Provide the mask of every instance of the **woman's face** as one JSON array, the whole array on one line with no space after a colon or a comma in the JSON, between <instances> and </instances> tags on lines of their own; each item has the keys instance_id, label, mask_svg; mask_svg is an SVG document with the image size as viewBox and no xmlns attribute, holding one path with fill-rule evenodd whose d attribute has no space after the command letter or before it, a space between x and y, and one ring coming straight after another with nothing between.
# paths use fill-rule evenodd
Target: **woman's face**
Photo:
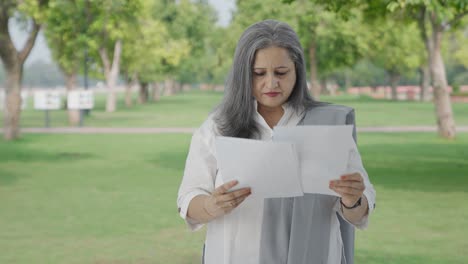
<instances>
[{"instance_id":1,"label":"woman's face","mask_svg":"<svg viewBox=\"0 0 468 264\"><path fill-rule=\"evenodd\" d=\"M256 52L253 70L253 95L258 102L258 106L261 108L268 108L272 110L279 107L287 101L294 87L296 80L295 66L289 55L287 50L283 48L274 46L263 49L261 49Z\"/></svg>"}]
</instances>

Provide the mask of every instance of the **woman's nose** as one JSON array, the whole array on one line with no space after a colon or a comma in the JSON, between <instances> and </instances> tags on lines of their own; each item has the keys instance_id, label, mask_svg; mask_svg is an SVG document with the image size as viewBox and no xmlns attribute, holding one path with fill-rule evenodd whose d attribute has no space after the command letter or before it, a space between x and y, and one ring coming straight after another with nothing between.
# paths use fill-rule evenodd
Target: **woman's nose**
<instances>
[{"instance_id":1,"label":"woman's nose","mask_svg":"<svg viewBox=\"0 0 468 264\"><path fill-rule=\"evenodd\" d=\"M267 84L267 88L272 89L277 87L278 85L279 87L278 79L273 75L275 74L269 74L267 77L267 81L266 79Z\"/></svg>"}]
</instances>

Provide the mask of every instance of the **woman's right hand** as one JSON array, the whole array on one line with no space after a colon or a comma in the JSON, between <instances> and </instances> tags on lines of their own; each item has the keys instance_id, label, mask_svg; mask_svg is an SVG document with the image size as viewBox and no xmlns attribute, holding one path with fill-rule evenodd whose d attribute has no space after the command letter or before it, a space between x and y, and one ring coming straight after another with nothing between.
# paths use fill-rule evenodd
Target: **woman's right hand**
<instances>
[{"instance_id":1,"label":"woman's right hand","mask_svg":"<svg viewBox=\"0 0 468 264\"><path fill-rule=\"evenodd\" d=\"M207 214L214 218L227 214L242 203L251 193L251 188L244 188L237 190L229 192L231 188L238 184L238 180L233 180L222 185L215 189L213 193L205 200L204 204L204 208Z\"/></svg>"}]
</instances>

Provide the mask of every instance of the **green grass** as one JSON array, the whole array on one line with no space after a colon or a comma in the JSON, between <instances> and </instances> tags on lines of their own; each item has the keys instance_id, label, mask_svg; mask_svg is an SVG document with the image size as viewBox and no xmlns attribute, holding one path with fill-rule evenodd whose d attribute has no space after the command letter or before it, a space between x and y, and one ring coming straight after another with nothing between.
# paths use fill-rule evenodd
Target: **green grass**
<instances>
[{"instance_id":1,"label":"green grass","mask_svg":"<svg viewBox=\"0 0 468 264\"><path fill-rule=\"evenodd\" d=\"M436 126L434 103L430 102L399 101L383 100L378 100L363 96L362 97L346 95L344 96L330 97L322 96L321 100L354 107L356 111L356 122L358 127L369 126L414 126L423 125ZM453 110L455 121L457 125L468 125L468 103L452 103Z\"/></svg>"},{"instance_id":2,"label":"green grass","mask_svg":"<svg viewBox=\"0 0 468 264\"><path fill-rule=\"evenodd\" d=\"M191 135L25 135L17 142L0 141L0 263L199 263L204 236L203 232L189 233L177 213L176 198ZM455 141L440 140L433 133L406 133L384 134L360 133L359 144L365 165L377 191L377 207L368 230L357 232L356 263L396 263L413 264L467 263L468 257L468 202L468 134L459 134Z\"/></svg>"},{"instance_id":3,"label":"green grass","mask_svg":"<svg viewBox=\"0 0 468 264\"><path fill-rule=\"evenodd\" d=\"M209 113L221 100L222 94L218 92L209 92L194 91L186 93L182 93L172 96L163 96L159 102L152 102L143 105L139 104L134 104L132 108L127 108L124 103L124 94L118 94L117 112L109 113L105 112L105 95L101 94L96 94L95 108L91 112L90 116L85 117L84 126L95 127L196 127L200 125ZM44 127L45 120L45 115L44 111L37 111L32 108L33 103L31 98L28 108L22 112L21 119L21 127ZM67 115L66 111L61 110L50 111L51 127L61 127L68 126ZM0 119L2 121L3 115Z\"/></svg>"},{"instance_id":4,"label":"green grass","mask_svg":"<svg viewBox=\"0 0 468 264\"><path fill-rule=\"evenodd\" d=\"M131 108L126 108L124 104L124 95L119 93L117 112L113 113L104 112L105 100L105 95L101 94L96 95L96 108L85 118L84 125L98 127L196 127L200 125L209 113L220 101L222 97L222 92L204 92L195 90L172 96L162 97L160 102L141 105L136 105ZM361 127L368 126L399 126L428 125L432 126L436 124L433 104L429 102L396 102L384 100L376 100L366 97L359 97L347 95L334 97L324 96L320 100L351 106L356 109L357 125ZM43 127L45 115L43 111L32 110L32 99L30 99L29 106L21 115L21 127ZM468 125L468 103L453 103L453 110L457 125ZM67 116L64 110L50 111L51 127L62 127L67 126ZM1 122L4 116L0 116Z\"/></svg>"}]
</instances>

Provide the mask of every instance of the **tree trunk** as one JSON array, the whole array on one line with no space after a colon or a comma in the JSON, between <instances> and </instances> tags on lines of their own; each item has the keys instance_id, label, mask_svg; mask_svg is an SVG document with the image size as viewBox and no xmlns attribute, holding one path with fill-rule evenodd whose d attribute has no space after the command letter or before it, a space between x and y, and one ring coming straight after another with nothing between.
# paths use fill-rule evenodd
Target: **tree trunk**
<instances>
[{"instance_id":1,"label":"tree trunk","mask_svg":"<svg viewBox=\"0 0 468 264\"><path fill-rule=\"evenodd\" d=\"M79 126L80 122L80 110L78 109L68 109L68 120L69 126ZM76 72L72 72L74 73L65 73L66 84L67 92L70 92L76 89L77 76Z\"/></svg>"},{"instance_id":2,"label":"tree trunk","mask_svg":"<svg viewBox=\"0 0 468 264\"><path fill-rule=\"evenodd\" d=\"M310 90L312 95L315 100L319 100L320 95L321 91L321 87L318 78L317 67L316 46L315 42L316 41L312 40L310 45L309 46L310 71L311 84Z\"/></svg>"},{"instance_id":3,"label":"tree trunk","mask_svg":"<svg viewBox=\"0 0 468 264\"><path fill-rule=\"evenodd\" d=\"M106 104L106 112L115 112L116 108L116 97L115 86L117 81L119 70L120 63L120 59L122 48L121 40L117 40L114 47L114 54L112 64L111 63L106 50L103 46L99 49L99 53L103 62L106 79L107 89L108 87L108 92Z\"/></svg>"},{"instance_id":4,"label":"tree trunk","mask_svg":"<svg viewBox=\"0 0 468 264\"><path fill-rule=\"evenodd\" d=\"M155 82L154 82L152 86L153 86L152 100L155 102L158 102L160 99L160 88L159 83Z\"/></svg>"},{"instance_id":5,"label":"tree trunk","mask_svg":"<svg viewBox=\"0 0 468 264\"><path fill-rule=\"evenodd\" d=\"M175 89L175 93L180 93L181 89L181 87L182 87L180 82L175 82L175 86L174 84Z\"/></svg>"},{"instance_id":6,"label":"tree trunk","mask_svg":"<svg viewBox=\"0 0 468 264\"><path fill-rule=\"evenodd\" d=\"M2 5L2 9L0 12L0 57L6 73L5 101L5 105L3 113L4 117L3 123L4 137L7 140L13 140L19 138L20 134L20 126L19 128L21 109L21 88L23 65L30 52L34 45L38 33L40 29L40 25L33 20L33 27L22 49L18 52L13 43L8 28L8 24L10 13L8 9L11 7L7 1L6 5Z\"/></svg>"},{"instance_id":7,"label":"tree trunk","mask_svg":"<svg viewBox=\"0 0 468 264\"><path fill-rule=\"evenodd\" d=\"M132 91L133 83L130 81L126 83L125 96L125 105L127 108L131 108L133 105L132 95Z\"/></svg>"},{"instance_id":8,"label":"tree trunk","mask_svg":"<svg viewBox=\"0 0 468 264\"><path fill-rule=\"evenodd\" d=\"M320 81L320 91L322 94L322 90L324 94L329 94L329 91L327 85L327 79L325 78L321 78Z\"/></svg>"},{"instance_id":9,"label":"tree trunk","mask_svg":"<svg viewBox=\"0 0 468 264\"><path fill-rule=\"evenodd\" d=\"M449 139L455 138L456 133L450 98L447 89L447 83L444 63L443 62L441 51L441 43L444 27L434 14L429 12L423 7L420 11L418 21L421 37L426 46L433 89L433 93L438 130L439 136ZM429 19L431 26L431 30L427 30L426 23ZM432 35L428 35L430 31Z\"/></svg>"},{"instance_id":10,"label":"tree trunk","mask_svg":"<svg viewBox=\"0 0 468 264\"><path fill-rule=\"evenodd\" d=\"M344 74L345 80L345 91L349 91L348 90L351 86L351 74L349 69L346 69Z\"/></svg>"},{"instance_id":11,"label":"tree trunk","mask_svg":"<svg viewBox=\"0 0 468 264\"><path fill-rule=\"evenodd\" d=\"M434 99L439 136L449 139L454 139L456 134L455 127L455 122L453 116L451 103L449 93L447 89L447 83L444 63L442 58L441 49L441 45L443 33L439 26L433 21L432 34L433 48L431 56L430 70L432 75Z\"/></svg>"},{"instance_id":12,"label":"tree trunk","mask_svg":"<svg viewBox=\"0 0 468 264\"><path fill-rule=\"evenodd\" d=\"M421 38L426 48L426 53L427 57L425 62L420 68L421 77L420 84L421 91L420 92L420 98L423 102L429 98L429 89L431 82L431 78L430 64L432 60L431 58L432 56L433 44L428 36L428 31L426 25L427 17L428 19L427 13L425 8L421 8L418 20L418 26Z\"/></svg>"},{"instance_id":13,"label":"tree trunk","mask_svg":"<svg viewBox=\"0 0 468 264\"><path fill-rule=\"evenodd\" d=\"M174 80L171 78L169 78L165 80L164 89L164 95L166 96L170 96L174 94Z\"/></svg>"},{"instance_id":14,"label":"tree trunk","mask_svg":"<svg viewBox=\"0 0 468 264\"><path fill-rule=\"evenodd\" d=\"M191 90L191 85L189 84L184 84L182 88L182 91L187 92ZM218 89L214 89L220 91L224 91L224 86L223 88L219 88L222 86L218 85L217 84Z\"/></svg>"},{"instance_id":15,"label":"tree trunk","mask_svg":"<svg viewBox=\"0 0 468 264\"><path fill-rule=\"evenodd\" d=\"M7 75L6 78L5 104L4 111L4 138L7 140L11 140L19 138L21 106L22 101L21 94L22 67L23 66L16 65L11 68L6 70Z\"/></svg>"},{"instance_id":16,"label":"tree trunk","mask_svg":"<svg viewBox=\"0 0 468 264\"><path fill-rule=\"evenodd\" d=\"M389 71L389 76L391 88L392 94L392 100L396 101L397 99L398 101L398 92L397 90L400 78L401 77L399 73L393 71Z\"/></svg>"},{"instance_id":17,"label":"tree trunk","mask_svg":"<svg viewBox=\"0 0 468 264\"><path fill-rule=\"evenodd\" d=\"M142 82L140 83L139 96L139 102L140 104L144 104L148 102L149 94L148 83L146 82Z\"/></svg>"},{"instance_id":18,"label":"tree trunk","mask_svg":"<svg viewBox=\"0 0 468 264\"><path fill-rule=\"evenodd\" d=\"M419 69L420 75L420 100L423 101L429 101L430 97L429 95L430 83L430 70L428 65L426 64L422 65L421 65Z\"/></svg>"},{"instance_id":19,"label":"tree trunk","mask_svg":"<svg viewBox=\"0 0 468 264\"><path fill-rule=\"evenodd\" d=\"M128 109L129 108L133 106L132 89L134 85L134 81L136 74L134 74L131 78L127 75L125 79L126 79L125 96L125 105Z\"/></svg>"}]
</instances>

